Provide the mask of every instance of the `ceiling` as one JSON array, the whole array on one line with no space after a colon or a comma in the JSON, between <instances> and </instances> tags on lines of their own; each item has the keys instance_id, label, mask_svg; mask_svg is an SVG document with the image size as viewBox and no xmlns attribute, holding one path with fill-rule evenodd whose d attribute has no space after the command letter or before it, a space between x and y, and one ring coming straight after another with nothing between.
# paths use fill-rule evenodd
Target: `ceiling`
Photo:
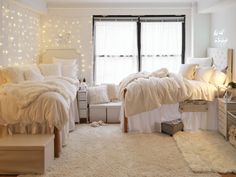
<instances>
[{"instance_id":1,"label":"ceiling","mask_svg":"<svg viewBox=\"0 0 236 177\"><path fill-rule=\"evenodd\" d=\"M137 6L141 7L146 6L178 6L192 6L190 5L194 2L196 2L199 0L45 0L47 3L49 8L50 7L88 7L92 6L96 7L105 6L103 7L113 6L114 8L114 5L118 7L127 6L127 7L132 6Z\"/></svg>"}]
</instances>

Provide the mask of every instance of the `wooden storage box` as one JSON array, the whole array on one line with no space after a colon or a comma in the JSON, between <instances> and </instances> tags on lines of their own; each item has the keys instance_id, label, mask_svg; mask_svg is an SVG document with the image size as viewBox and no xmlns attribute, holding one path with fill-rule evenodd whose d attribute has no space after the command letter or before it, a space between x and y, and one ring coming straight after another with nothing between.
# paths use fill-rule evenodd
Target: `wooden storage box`
<instances>
[{"instance_id":1,"label":"wooden storage box","mask_svg":"<svg viewBox=\"0 0 236 177\"><path fill-rule=\"evenodd\" d=\"M177 132L179 131L183 131L184 127L183 123L181 119L176 119L178 120L168 121L161 123L161 126L162 132L168 134L172 136L173 135Z\"/></svg>"},{"instance_id":2,"label":"wooden storage box","mask_svg":"<svg viewBox=\"0 0 236 177\"><path fill-rule=\"evenodd\" d=\"M179 103L179 108L180 112L207 112L208 110L208 102L204 100L189 100Z\"/></svg>"},{"instance_id":3,"label":"wooden storage box","mask_svg":"<svg viewBox=\"0 0 236 177\"><path fill-rule=\"evenodd\" d=\"M15 174L36 173L44 173L49 166L53 163L54 159L54 135L32 135L16 134L18 135L8 136L0 139L0 174Z\"/></svg>"}]
</instances>

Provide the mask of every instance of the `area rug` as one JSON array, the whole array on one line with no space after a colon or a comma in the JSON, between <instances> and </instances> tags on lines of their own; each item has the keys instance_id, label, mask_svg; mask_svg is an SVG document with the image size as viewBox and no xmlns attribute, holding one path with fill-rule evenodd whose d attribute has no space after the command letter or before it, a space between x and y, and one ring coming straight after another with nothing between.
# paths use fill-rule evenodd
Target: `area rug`
<instances>
[{"instance_id":1,"label":"area rug","mask_svg":"<svg viewBox=\"0 0 236 177\"><path fill-rule=\"evenodd\" d=\"M195 172L218 172L223 173L232 172L236 172L236 149L228 142L217 132L205 131L199 131L195 132L179 132L173 136L185 159L188 163L191 169Z\"/></svg>"},{"instance_id":2,"label":"area rug","mask_svg":"<svg viewBox=\"0 0 236 177\"><path fill-rule=\"evenodd\" d=\"M131 133L126 134L121 132L119 125L110 125L93 128L88 125L79 125L77 130L71 133L68 144L63 150L61 157L55 160L54 165L43 175L24 175L20 177L218 177L219 175L215 173L196 173L192 172L178 148L174 139L167 135L156 133L149 134Z\"/></svg>"}]
</instances>

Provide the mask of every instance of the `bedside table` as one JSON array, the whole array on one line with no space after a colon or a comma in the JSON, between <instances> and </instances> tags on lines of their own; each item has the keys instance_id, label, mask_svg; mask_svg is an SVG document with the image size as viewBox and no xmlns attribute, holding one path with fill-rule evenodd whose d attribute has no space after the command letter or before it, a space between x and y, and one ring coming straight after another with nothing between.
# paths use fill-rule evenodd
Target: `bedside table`
<instances>
[{"instance_id":1,"label":"bedside table","mask_svg":"<svg viewBox=\"0 0 236 177\"><path fill-rule=\"evenodd\" d=\"M79 90L78 93L78 107L79 113L80 123L88 123L88 108L87 93L88 93L87 90Z\"/></svg>"},{"instance_id":2,"label":"bedside table","mask_svg":"<svg viewBox=\"0 0 236 177\"><path fill-rule=\"evenodd\" d=\"M226 138L227 141L228 139L228 134L227 129L228 131L227 123L228 125L227 119L227 115L228 117L227 112L229 111L236 112L236 102L234 101L232 101L226 102L225 99L221 98L218 98L218 129L221 134Z\"/></svg>"}]
</instances>

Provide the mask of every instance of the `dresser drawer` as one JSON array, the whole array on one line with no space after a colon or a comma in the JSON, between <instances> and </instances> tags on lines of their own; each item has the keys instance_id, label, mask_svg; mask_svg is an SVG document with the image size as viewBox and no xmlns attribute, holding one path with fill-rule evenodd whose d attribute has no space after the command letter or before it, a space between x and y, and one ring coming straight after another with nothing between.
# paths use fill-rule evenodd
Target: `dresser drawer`
<instances>
[{"instance_id":1,"label":"dresser drawer","mask_svg":"<svg viewBox=\"0 0 236 177\"><path fill-rule=\"evenodd\" d=\"M81 109L80 108L79 113L80 118L87 118L88 116L88 110L86 109Z\"/></svg>"},{"instance_id":2,"label":"dresser drawer","mask_svg":"<svg viewBox=\"0 0 236 177\"><path fill-rule=\"evenodd\" d=\"M79 92L78 97L79 101L82 100L87 100L87 92Z\"/></svg>"},{"instance_id":3,"label":"dresser drawer","mask_svg":"<svg viewBox=\"0 0 236 177\"><path fill-rule=\"evenodd\" d=\"M218 104L219 111L221 111L225 113L226 113L226 108L227 108L225 103L223 102L219 102L219 106Z\"/></svg>"},{"instance_id":4,"label":"dresser drawer","mask_svg":"<svg viewBox=\"0 0 236 177\"><path fill-rule=\"evenodd\" d=\"M87 109L87 101L79 101L79 108L82 109Z\"/></svg>"},{"instance_id":5,"label":"dresser drawer","mask_svg":"<svg viewBox=\"0 0 236 177\"><path fill-rule=\"evenodd\" d=\"M227 111L236 111L236 104L234 103L228 103L227 106Z\"/></svg>"},{"instance_id":6,"label":"dresser drawer","mask_svg":"<svg viewBox=\"0 0 236 177\"><path fill-rule=\"evenodd\" d=\"M218 117L219 121L222 120L226 121L227 117L227 114L221 111L218 111L219 116Z\"/></svg>"},{"instance_id":7,"label":"dresser drawer","mask_svg":"<svg viewBox=\"0 0 236 177\"><path fill-rule=\"evenodd\" d=\"M227 136L227 128L221 124L219 124L218 127L219 132L225 137Z\"/></svg>"}]
</instances>

